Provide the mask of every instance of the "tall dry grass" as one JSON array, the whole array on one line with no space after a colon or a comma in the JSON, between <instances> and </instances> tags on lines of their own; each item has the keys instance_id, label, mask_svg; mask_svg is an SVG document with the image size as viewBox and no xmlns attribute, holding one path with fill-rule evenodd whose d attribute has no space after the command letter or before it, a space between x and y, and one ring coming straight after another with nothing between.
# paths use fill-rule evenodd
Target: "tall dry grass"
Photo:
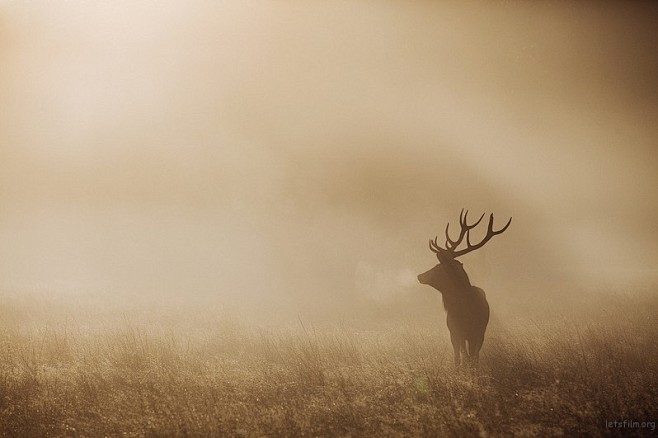
<instances>
[{"instance_id":1,"label":"tall dry grass","mask_svg":"<svg viewBox=\"0 0 658 438\"><path fill-rule=\"evenodd\" d=\"M557 436L644 435L651 429L606 429L606 420L656 421L658 393L658 307L655 299L621 299L612 314L606 306L577 320L559 317L541 320L531 318L492 322L478 372L454 370L446 329L437 309L437 324L380 325L371 330L353 329L350 325L318 326L298 321L289 328L264 329L209 319L195 328L161 324L146 325L122 319L93 328L66 321L55 324L22 324L9 318L17 309L5 303L6 322L0 330L0 435L11 437L52 436L147 436L151 437L208 436ZM30 314L30 306L23 307L24 314Z\"/></svg>"}]
</instances>

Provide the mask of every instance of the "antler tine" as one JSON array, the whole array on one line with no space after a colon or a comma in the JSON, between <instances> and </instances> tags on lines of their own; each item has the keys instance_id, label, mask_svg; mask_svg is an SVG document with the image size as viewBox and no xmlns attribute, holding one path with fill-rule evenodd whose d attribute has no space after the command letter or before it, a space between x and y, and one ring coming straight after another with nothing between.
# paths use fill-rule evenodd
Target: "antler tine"
<instances>
[{"instance_id":1,"label":"antler tine","mask_svg":"<svg viewBox=\"0 0 658 438\"><path fill-rule=\"evenodd\" d=\"M460 238L456 241L454 241L450 238L449 233L449 227L450 223L448 222L446 226L445 232L446 238L445 245L448 250L450 250L456 247L459 243L463 237L460 234ZM463 222L464 208L462 208L459 218L460 226L462 226ZM468 212L469 211L466 211L466 216Z\"/></svg>"},{"instance_id":2,"label":"antler tine","mask_svg":"<svg viewBox=\"0 0 658 438\"><path fill-rule=\"evenodd\" d=\"M510 218L504 227L497 231L494 231L493 228L493 213L491 214L490 225L489 230L491 231L492 235L497 235L502 233L508 228L511 223L512 219L512 217L510 217Z\"/></svg>"},{"instance_id":3,"label":"antler tine","mask_svg":"<svg viewBox=\"0 0 658 438\"><path fill-rule=\"evenodd\" d=\"M477 221L473 224L469 226L468 225L469 230L477 226L482 220L485 215L485 213L483 213Z\"/></svg>"},{"instance_id":4,"label":"antler tine","mask_svg":"<svg viewBox=\"0 0 658 438\"><path fill-rule=\"evenodd\" d=\"M447 249L451 249L453 246L454 242L450 239L449 234L449 221L446 226L445 233L446 237L445 246Z\"/></svg>"},{"instance_id":5,"label":"antler tine","mask_svg":"<svg viewBox=\"0 0 658 438\"><path fill-rule=\"evenodd\" d=\"M460 212L459 218L460 230L460 234L457 240L455 241L452 240L449 235L449 227L450 223L448 222L446 226L446 232L445 230L446 238L446 243L445 245L448 250L454 250L461 242L463 240L466 221L467 220L468 210L462 208Z\"/></svg>"},{"instance_id":6,"label":"antler tine","mask_svg":"<svg viewBox=\"0 0 658 438\"><path fill-rule=\"evenodd\" d=\"M438 235L434 240L430 239L429 242L429 246L430 250L434 253L438 253L439 252L439 248L437 240L438 239Z\"/></svg>"},{"instance_id":7,"label":"antler tine","mask_svg":"<svg viewBox=\"0 0 658 438\"><path fill-rule=\"evenodd\" d=\"M510 226L512 220L511 216L510 218L504 227L496 231L493 228L494 217L493 212L490 216L486 236L479 243L475 245L471 245L470 240L470 232L467 232L466 236L467 238L467 248L457 251L453 251L454 257L457 257L463 255L480 248L489 241L492 237L496 235L501 234Z\"/></svg>"}]
</instances>

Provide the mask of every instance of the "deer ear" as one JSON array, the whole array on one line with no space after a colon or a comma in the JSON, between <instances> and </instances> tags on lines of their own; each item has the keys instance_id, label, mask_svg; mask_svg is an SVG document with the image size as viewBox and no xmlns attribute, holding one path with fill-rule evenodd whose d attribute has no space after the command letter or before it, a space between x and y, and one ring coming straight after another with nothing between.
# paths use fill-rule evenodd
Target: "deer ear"
<instances>
[{"instance_id":1,"label":"deer ear","mask_svg":"<svg viewBox=\"0 0 658 438\"><path fill-rule=\"evenodd\" d=\"M449 251L442 248L438 247L438 251L436 253L438 259L441 264L448 264L453 261L453 256L452 252Z\"/></svg>"}]
</instances>

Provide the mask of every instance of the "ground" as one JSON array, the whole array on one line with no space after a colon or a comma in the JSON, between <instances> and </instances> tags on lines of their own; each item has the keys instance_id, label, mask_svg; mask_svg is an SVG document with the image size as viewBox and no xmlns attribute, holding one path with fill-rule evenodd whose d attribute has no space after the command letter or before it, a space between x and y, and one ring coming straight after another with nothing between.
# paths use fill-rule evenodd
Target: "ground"
<instances>
[{"instance_id":1,"label":"ground","mask_svg":"<svg viewBox=\"0 0 658 438\"><path fill-rule=\"evenodd\" d=\"M60 324L24 326L16 317L10 325L8 316L20 313L4 301L5 324L0 330L0 436L16 437L49 436L146 436L151 437L210 436L593 436L657 434L650 424L631 428L605 426L612 421L656 422L658 393L658 308L656 299L644 297L629 303L626 297L615 306L614 316L603 310L577 322L565 317L537 320L520 318L503 323L493 319L482 353L480 370L455 369L444 323L375 324L369 329L352 327L348 324L309 324L299 320L287 327L265 328L238 322L219 322L214 326L141 325L125 318L90 329L69 321Z\"/></svg>"}]
</instances>

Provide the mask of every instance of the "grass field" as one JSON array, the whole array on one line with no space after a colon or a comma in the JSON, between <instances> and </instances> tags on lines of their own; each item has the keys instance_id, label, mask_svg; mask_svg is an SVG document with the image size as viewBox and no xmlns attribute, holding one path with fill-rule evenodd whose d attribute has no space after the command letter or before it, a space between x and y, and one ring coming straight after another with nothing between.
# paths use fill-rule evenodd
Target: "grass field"
<instances>
[{"instance_id":1,"label":"grass field","mask_svg":"<svg viewBox=\"0 0 658 438\"><path fill-rule=\"evenodd\" d=\"M299 320L287 327L271 328L199 318L184 326L173 321L141 324L132 317L116 318L93 327L67 318L56 323L28 321L31 309L8 300L2 301L0 339L0 435L12 437L51 436L379 436L580 436L657 434L649 425L644 428L609 428L605 421L656 421L658 404L658 300L648 297L618 300L587 312L587 317L559 316L542 320L517 318L510 322L492 321L477 373L454 370L442 313L438 308L436 323L374 324L369 330L344 324L312 325ZM34 311L47 312L47 306Z\"/></svg>"}]
</instances>

